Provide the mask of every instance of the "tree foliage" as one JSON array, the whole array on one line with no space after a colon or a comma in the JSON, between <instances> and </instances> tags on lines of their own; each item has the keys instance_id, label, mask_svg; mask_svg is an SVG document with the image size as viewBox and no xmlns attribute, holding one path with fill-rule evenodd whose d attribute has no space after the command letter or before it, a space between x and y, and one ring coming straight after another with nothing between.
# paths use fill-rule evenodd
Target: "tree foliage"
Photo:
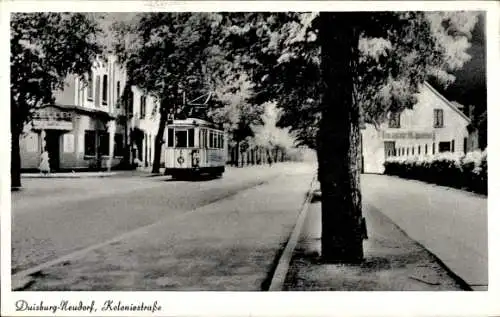
<instances>
[{"instance_id":1,"label":"tree foliage","mask_svg":"<svg viewBox=\"0 0 500 317\"><path fill-rule=\"evenodd\" d=\"M268 102L264 104L264 112L262 115L262 125L252 125L252 129L254 133L256 145L272 149L276 148L289 149L295 145L295 138L290 133L288 128L280 128L276 126L283 111L276 106L276 104Z\"/></svg>"},{"instance_id":2,"label":"tree foliage","mask_svg":"<svg viewBox=\"0 0 500 317\"><path fill-rule=\"evenodd\" d=\"M162 13L142 13L128 23L124 22L115 24L114 28L116 37L115 49L121 59L126 65L131 84L136 86L162 101L162 110L167 111L172 107L181 105L183 92L195 96L208 91L209 85L206 79L204 65L210 50L209 44L212 37L212 16L207 13Z\"/></svg>"},{"instance_id":3,"label":"tree foliage","mask_svg":"<svg viewBox=\"0 0 500 317\"><path fill-rule=\"evenodd\" d=\"M85 74L90 72L94 58L102 51L99 43L100 29L96 20L92 15L80 13L13 13L11 16L10 37L11 58L10 62L11 84L11 98L10 102L12 143L11 156L11 185L18 188L21 184L20 179L20 160L19 137L26 123L30 121L32 113L39 107L53 103L53 91L63 88L65 80L70 73L84 78Z\"/></svg>"},{"instance_id":4,"label":"tree foliage","mask_svg":"<svg viewBox=\"0 0 500 317\"><path fill-rule=\"evenodd\" d=\"M97 42L99 30L96 20L86 14L76 13L14 13L11 17L11 90L12 129L22 130L23 125L28 121L34 109L43 105L53 102L53 92L58 89L62 89L67 75L73 74L82 76L90 71L94 59L101 49Z\"/></svg>"},{"instance_id":5,"label":"tree foliage","mask_svg":"<svg viewBox=\"0 0 500 317\"><path fill-rule=\"evenodd\" d=\"M352 67L356 74L354 100L360 107L363 121L378 125L385 120L388 112L396 112L414 105L416 101L415 96L422 82L431 78L445 86L455 80L451 72L461 67L470 57L466 51L469 46L470 33L477 20L476 14L472 12L368 12L359 14L355 27L359 29L360 38ZM318 42L319 22L318 13L242 13L225 15L222 23L226 24L227 52L242 61L252 75L257 93L254 97L258 102L274 101L285 111L279 122L281 126L288 126L298 132L298 141L314 147L318 124L321 117L321 96L320 47ZM332 29L322 32L336 32Z\"/></svg>"}]
</instances>

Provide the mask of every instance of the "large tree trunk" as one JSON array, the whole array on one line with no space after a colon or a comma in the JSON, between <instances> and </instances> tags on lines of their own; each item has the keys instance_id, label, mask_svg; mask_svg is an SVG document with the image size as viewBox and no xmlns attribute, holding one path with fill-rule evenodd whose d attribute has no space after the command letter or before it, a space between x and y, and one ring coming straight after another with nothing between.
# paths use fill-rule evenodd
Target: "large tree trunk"
<instances>
[{"instance_id":1,"label":"large tree trunk","mask_svg":"<svg viewBox=\"0 0 500 317\"><path fill-rule=\"evenodd\" d=\"M11 130L11 189L18 189L21 185L21 164L20 151L20 147L19 142L20 134L15 128Z\"/></svg>"},{"instance_id":2,"label":"large tree trunk","mask_svg":"<svg viewBox=\"0 0 500 317\"><path fill-rule=\"evenodd\" d=\"M322 226L321 249L323 260L327 262L357 263L363 259L364 221L362 217L360 182L360 149L359 110L358 105L353 102L354 83L353 64L357 58L357 48L359 36L355 26L356 13L329 13L325 12L320 14L320 37L322 63L321 67L323 84L322 99L322 115L318 137L318 172L322 195Z\"/></svg>"},{"instance_id":3,"label":"large tree trunk","mask_svg":"<svg viewBox=\"0 0 500 317\"><path fill-rule=\"evenodd\" d=\"M160 164L162 152L162 148L163 140L164 135L167 121L167 116L166 111L162 111L160 116L160 120L158 130L158 132L155 138L155 142L154 144L155 148L153 164L152 169L152 173L159 173L160 171Z\"/></svg>"}]
</instances>

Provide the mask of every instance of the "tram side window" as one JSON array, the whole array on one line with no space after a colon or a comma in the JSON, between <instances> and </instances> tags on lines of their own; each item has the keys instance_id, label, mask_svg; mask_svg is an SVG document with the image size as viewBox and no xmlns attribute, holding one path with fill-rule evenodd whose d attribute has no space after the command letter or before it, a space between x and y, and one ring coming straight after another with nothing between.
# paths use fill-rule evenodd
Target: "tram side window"
<instances>
[{"instance_id":1,"label":"tram side window","mask_svg":"<svg viewBox=\"0 0 500 317\"><path fill-rule=\"evenodd\" d=\"M167 141L167 146L169 147L173 147L174 143L174 137L173 130L172 128L168 128Z\"/></svg>"},{"instance_id":2,"label":"tram side window","mask_svg":"<svg viewBox=\"0 0 500 317\"><path fill-rule=\"evenodd\" d=\"M203 129L203 147L206 148L208 147L207 134L207 130L205 129Z\"/></svg>"},{"instance_id":3,"label":"tram side window","mask_svg":"<svg viewBox=\"0 0 500 317\"><path fill-rule=\"evenodd\" d=\"M213 131L209 131L209 148L213 148L214 146Z\"/></svg>"},{"instance_id":4,"label":"tram side window","mask_svg":"<svg viewBox=\"0 0 500 317\"><path fill-rule=\"evenodd\" d=\"M194 129L189 129L188 132L188 142L187 146L190 147L194 147Z\"/></svg>"}]
</instances>

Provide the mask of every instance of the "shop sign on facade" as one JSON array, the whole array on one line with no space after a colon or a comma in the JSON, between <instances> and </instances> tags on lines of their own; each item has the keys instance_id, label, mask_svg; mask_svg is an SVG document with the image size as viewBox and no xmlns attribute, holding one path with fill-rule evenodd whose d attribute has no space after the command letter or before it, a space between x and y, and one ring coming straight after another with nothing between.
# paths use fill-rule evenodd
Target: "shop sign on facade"
<instances>
[{"instance_id":1,"label":"shop sign on facade","mask_svg":"<svg viewBox=\"0 0 500 317\"><path fill-rule=\"evenodd\" d=\"M46 109L41 109L34 113L32 123L34 129L40 129L64 130L73 130L72 114L71 112L61 111L57 111Z\"/></svg>"},{"instance_id":2,"label":"shop sign on facade","mask_svg":"<svg viewBox=\"0 0 500 317\"><path fill-rule=\"evenodd\" d=\"M383 139L386 140L407 139L429 139L434 140L435 138L435 133L433 132L410 131L408 131L388 132L384 131L383 134Z\"/></svg>"}]
</instances>

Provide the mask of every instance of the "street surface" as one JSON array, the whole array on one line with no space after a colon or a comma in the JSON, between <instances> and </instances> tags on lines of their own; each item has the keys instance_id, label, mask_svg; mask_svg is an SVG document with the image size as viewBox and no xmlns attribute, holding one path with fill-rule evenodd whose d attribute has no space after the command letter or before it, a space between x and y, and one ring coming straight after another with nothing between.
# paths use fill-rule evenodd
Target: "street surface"
<instances>
[{"instance_id":1,"label":"street surface","mask_svg":"<svg viewBox=\"0 0 500 317\"><path fill-rule=\"evenodd\" d=\"M30 282L22 288L29 290L261 290L266 288L277 259L295 224L315 169L314 164L300 163L284 163L271 166L260 166L228 169L223 178L197 181L177 181L164 176L148 177L143 173L125 172L106 178L54 179L23 178L23 191L12 193L12 272L14 276L31 275ZM413 239L435 255L448 267L474 289L483 289L488 285L487 202L486 197L454 189L381 175L362 175L363 204L375 208L387 216Z\"/></svg>"},{"instance_id":2,"label":"street surface","mask_svg":"<svg viewBox=\"0 0 500 317\"><path fill-rule=\"evenodd\" d=\"M488 284L488 236L487 197L459 190L390 176L366 174L362 176L362 190L364 203L372 205L386 215L413 239L417 241L436 256L457 275L474 289L483 290Z\"/></svg>"},{"instance_id":3,"label":"street surface","mask_svg":"<svg viewBox=\"0 0 500 317\"><path fill-rule=\"evenodd\" d=\"M59 179L23 179L24 191L12 193L12 269L13 275L54 260L54 265L42 268L28 290L162 290L170 289L187 290L260 290L266 283L276 258L291 232L314 173L314 166L300 163L284 163L275 165L228 169L223 178L197 181L173 181L166 177L150 177L126 176L103 178ZM81 250L88 250L81 254L77 254ZM56 261L65 256L64 261Z\"/></svg>"}]
</instances>

